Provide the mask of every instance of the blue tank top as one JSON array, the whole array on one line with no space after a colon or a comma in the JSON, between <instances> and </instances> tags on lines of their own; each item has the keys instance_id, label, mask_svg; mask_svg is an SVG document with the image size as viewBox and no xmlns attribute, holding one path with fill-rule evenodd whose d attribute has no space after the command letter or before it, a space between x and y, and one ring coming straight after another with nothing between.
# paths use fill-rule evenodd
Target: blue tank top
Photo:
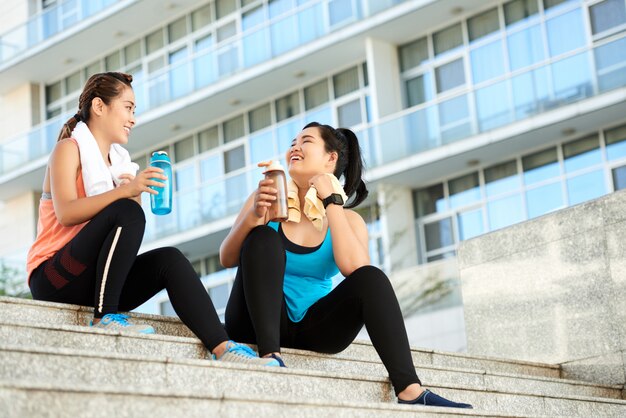
<instances>
[{"instance_id":1,"label":"blue tank top","mask_svg":"<svg viewBox=\"0 0 626 418\"><path fill-rule=\"evenodd\" d=\"M286 251L286 264L283 289L289 318L294 322L299 322L305 315L309 307L330 292L332 288L332 279L339 271L333 256L331 236L329 229L324 240L319 247L304 247L293 243L286 238L278 222L270 222L267 224L279 233L285 245Z\"/></svg>"}]
</instances>

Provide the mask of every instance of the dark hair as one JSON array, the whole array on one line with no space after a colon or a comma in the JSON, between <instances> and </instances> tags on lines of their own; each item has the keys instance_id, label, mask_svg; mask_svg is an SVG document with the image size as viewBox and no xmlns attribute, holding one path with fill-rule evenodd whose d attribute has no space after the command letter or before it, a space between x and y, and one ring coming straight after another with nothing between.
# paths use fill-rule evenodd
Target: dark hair
<instances>
[{"instance_id":1,"label":"dark hair","mask_svg":"<svg viewBox=\"0 0 626 418\"><path fill-rule=\"evenodd\" d=\"M108 106L111 101L122 93L124 87L132 87L131 83L133 79L132 75L119 72L107 72L105 73L98 73L91 76L86 83L79 98L78 109L77 113L69 119L66 122L62 127L58 137L57 141L70 137L72 131L76 126L79 121L88 122L90 118L90 112L93 99L98 97Z\"/></svg>"},{"instance_id":2,"label":"dark hair","mask_svg":"<svg viewBox=\"0 0 626 418\"><path fill-rule=\"evenodd\" d=\"M346 128L340 128L336 129L329 125L321 124L317 122L310 122L303 129L314 127L318 128L321 136L325 143L325 148L327 152L337 152L338 156L334 174L339 179L343 174L345 181L344 190L349 200L354 194L354 199L344 207L348 208L354 208L364 201L368 195L368 191L362 178L363 166L364 166L358 139L352 131Z\"/></svg>"}]
</instances>

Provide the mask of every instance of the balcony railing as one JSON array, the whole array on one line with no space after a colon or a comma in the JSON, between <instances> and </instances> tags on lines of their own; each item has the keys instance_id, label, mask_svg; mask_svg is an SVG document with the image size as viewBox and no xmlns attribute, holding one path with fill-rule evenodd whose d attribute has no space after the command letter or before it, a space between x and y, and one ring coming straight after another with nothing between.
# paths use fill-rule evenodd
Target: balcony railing
<instances>
[{"instance_id":1,"label":"balcony railing","mask_svg":"<svg viewBox=\"0 0 626 418\"><path fill-rule=\"evenodd\" d=\"M46 9L35 15L22 24L0 35L0 65L5 62L23 53L59 33L75 25L85 19L122 0L65 0L56 5Z\"/></svg>"}]
</instances>

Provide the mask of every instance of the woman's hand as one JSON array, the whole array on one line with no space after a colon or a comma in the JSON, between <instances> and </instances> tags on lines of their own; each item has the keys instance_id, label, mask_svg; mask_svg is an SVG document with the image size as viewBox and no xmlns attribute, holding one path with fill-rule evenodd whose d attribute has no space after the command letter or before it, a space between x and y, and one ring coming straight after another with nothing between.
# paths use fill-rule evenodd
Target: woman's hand
<instances>
[{"instance_id":1,"label":"woman's hand","mask_svg":"<svg viewBox=\"0 0 626 418\"><path fill-rule=\"evenodd\" d=\"M274 180L268 179L264 179L259 182L259 186L254 194L252 209L255 216L260 219L265 217L268 209L277 197L278 190L272 186ZM266 167L270 165L271 161L266 162L262 162L257 165L260 167Z\"/></svg>"},{"instance_id":2,"label":"woman's hand","mask_svg":"<svg viewBox=\"0 0 626 418\"><path fill-rule=\"evenodd\" d=\"M124 187L131 198L139 197L141 193L146 192L153 194L158 194L158 191L151 189L150 186L163 187L166 185L153 179L167 180L167 177L163 174L164 172L161 168L150 166L140 172L135 177L131 174L123 174L118 177L121 178L120 187Z\"/></svg>"},{"instance_id":3,"label":"woman's hand","mask_svg":"<svg viewBox=\"0 0 626 418\"><path fill-rule=\"evenodd\" d=\"M328 175L324 174L318 174L313 177L309 180L309 184L315 187L318 197L323 200L331 195L334 191L333 185L331 179Z\"/></svg>"}]
</instances>

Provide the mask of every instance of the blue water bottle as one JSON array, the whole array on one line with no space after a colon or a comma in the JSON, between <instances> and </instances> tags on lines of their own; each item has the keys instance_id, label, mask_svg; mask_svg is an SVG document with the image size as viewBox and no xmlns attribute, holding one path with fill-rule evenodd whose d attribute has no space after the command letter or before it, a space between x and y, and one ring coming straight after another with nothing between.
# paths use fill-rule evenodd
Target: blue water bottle
<instances>
[{"instance_id":1,"label":"blue water bottle","mask_svg":"<svg viewBox=\"0 0 626 418\"><path fill-rule=\"evenodd\" d=\"M165 180L154 178L153 180L166 184L164 187L149 186L154 190L158 191L158 194L150 194L151 204L151 212L157 215L165 215L170 213L172 209L172 169L170 160L166 151L156 151L151 155L150 165L156 167L163 169L163 174L168 178Z\"/></svg>"}]
</instances>

